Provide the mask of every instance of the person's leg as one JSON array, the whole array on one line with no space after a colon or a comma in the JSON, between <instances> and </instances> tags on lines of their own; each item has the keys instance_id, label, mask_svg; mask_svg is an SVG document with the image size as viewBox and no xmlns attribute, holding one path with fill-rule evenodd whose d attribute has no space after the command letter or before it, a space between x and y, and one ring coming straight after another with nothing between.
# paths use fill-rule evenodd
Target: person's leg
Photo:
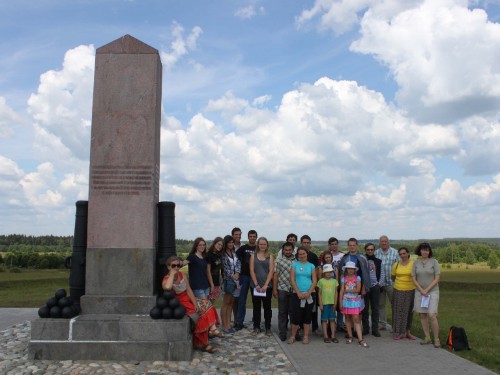
<instances>
[{"instance_id":1,"label":"person's leg","mask_svg":"<svg viewBox=\"0 0 500 375\"><path fill-rule=\"evenodd\" d=\"M346 314L344 314L344 321L346 325L348 340L350 339L352 343L353 332L352 331L352 315Z\"/></svg>"},{"instance_id":2,"label":"person's leg","mask_svg":"<svg viewBox=\"0 0 500 375\"><path fill-rule=\"evenodd\" d=\"M370 289L370 296L371 318L371 331L374 336L380 337L379 330L379 306L380 292L380 288L378 285Z\"/></svg>"},{"instance_id":3,"label":"person's leg","mask_svg":"<svg viewBox=\"0 0 500 375\"><path fill-rule=\"evenodd\" d=\"M233 302L234 296L233 298L232 294L226 293L223 298L223 302L224 314L222 318L223 320L223 327L226 331L230 329L230 325L231 313Z\"/></svg>"},{"instance_id":4,"label":"person's leg","mask_svg":"<svg viewBox=\"0 0 500 375\"><path fill-rule=\"evenodd\" d=\"M331 319L330 321L331 337L334 342L338 342L338 340L336 338L336 326L335 319Z\"/></svg>"},{"instance_id":5,"label":"person's leg","mask_svg":"<svg viewBox=\"0 0 500 375\"><path fill-rule=\"evenodd\" d=\"M235 325L237 324L238 308L239 301L239 297L234 297L233 295L233 303L232 307L233 315L233 321Z\"/></svg>"},{"instance_id":6,"label":"person's leg","mask_svg":"<svg viewBox=\"0 0 500 375\"><path fill-rule=\"evenodd\" d=\"M436 313L429 313L428 316L434 339L434 344L437 348L438 347L440 346L439 335L439 326Z\"/></svg>"},{"instance_id":7,"label":"person's leg","mask_svg":"<svg viewBox=\"0 0 500 375\"><path fill-rule=\"evenodd\" d=\"M289 310L289 303L288 292L280 290L278 290L278 330L280 338L287 337L287 325Z\"/></svg>"},{"instance_id":8,"label":"person's leg","mask_svg":"<svg viewBox=\"0 0 500 375\"><path fill-rule=\"evenodd\" d=\"M262 297L258 297L256 296L252 293L253 316L253 323L254 333L256 329L260 329L261 317L261 305Z\"/></svg>"},{"instance_id":9,"label":"person's leg","mask_svg":"<svg viewBox=\"0 0 500 375\"><path fill-rule=\"evenodd\" d=\"M386 317L386 302L388 297L387 296L387 286L384 286L381 290L380 294L379 303L379 329L383 330L386 329L387 318Z\"/></svg>"},{"instance_id":10,"label":"person's leg","mask_svg":"<svg viewBox=\"0 0 500 375\"><path fill-rule=\"evenodd\" d=\"M363 339L362 326L361 328L360 315L358 314L356 314L352 316L352 317L354 324L355 330L357 335L358 341L362 341Z\"/></svg>"},{"instance_id":11,"label":"person's leg","mask_svg":"<svg viewBox=\"0 0 500 375\"><path fill-rule=\"evenodd\" d=\"M243 328L246 312L246 304L247 296L250 284L250 276L244 275L240 275L239 281L240 285L240 293L238 306L237 327L239 329Z\"/></svg>"},{"instance_id":12,"label":"person's leg","mask_svg":"<svg viewBox=\"0 0 500 375\"><path fill-rule=\"evenodd\" d=\"M428 344L432 342L430 338L430 332L429 325L428 314L426 313L421 313L419 314L423 332L424 332L425 337L423 342L424 344Z\"/></svg>"},{"instance_id":13,"label":"person's leg","mask_svg":"<svg viewBox=\"0 0 500 375\"><path fill-rule=\"evenodd\" d=\"M271 307L272 299L272 289L268 289L266 292L266 297L262 298L264 314L264 320L266 332L266 334L270 333L272 317L272 305Z\"/></svg>"},{"instance_id":14,"label":"person's leg","mask_svg":"<svg viewBox=\"0 0 500 375\"><path fill-rule=\"evenodd\" d=\"M315 292L312 293L313 301L313 306L311 319L312 327L312 331L313 333L317 333L319 325L318 324L318 316L319 304L317 298L317 293Z\"/></svg>"},{"instance_id":15,"label":"person's leg","mask_svg":"<svg viewBox=\"0 0 500 375\"><path fill-rule=\"evenodd\" d=\"M370 303L371 299L370 298L370 293L372 292L368 292L364 297L364 301L365 305L361 315L362 315L362 329L363 335L368 335L370 331L369 315L370 309ZM372 309L373 311L373 307L372 305Z\"/></svg>"},{"instance_id":16,"label":"person's leg","mask_svg":"<svg viewBox=\"0 0 500 375\"><path fill-rule=\"evenodd\" d=\"M411 329L413 321L414 296L415 292L413 289L408 295L409 303L409 307L407 311L408 315L407 316L407 330L406 332L407 338L414 340L415 338L416 337L411 334Z\"/></svg>"}]
</instances>

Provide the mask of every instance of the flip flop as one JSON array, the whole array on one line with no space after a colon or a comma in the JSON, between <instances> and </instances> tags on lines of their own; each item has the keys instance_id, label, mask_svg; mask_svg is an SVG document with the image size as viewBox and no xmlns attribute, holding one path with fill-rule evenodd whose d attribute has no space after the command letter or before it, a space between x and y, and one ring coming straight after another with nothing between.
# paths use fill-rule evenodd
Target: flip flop
<instances>
[{"instance_id":1,"label":"flip flop","mask_svg":"<svg viewBox=\"0 0 500 375\"><path fill-rule=\"evenodd\" d=\"M202 352L213 353L219 352L217 351L219 350L213 347L209 344L200 348Z\"/></svg>"}]
</instances>

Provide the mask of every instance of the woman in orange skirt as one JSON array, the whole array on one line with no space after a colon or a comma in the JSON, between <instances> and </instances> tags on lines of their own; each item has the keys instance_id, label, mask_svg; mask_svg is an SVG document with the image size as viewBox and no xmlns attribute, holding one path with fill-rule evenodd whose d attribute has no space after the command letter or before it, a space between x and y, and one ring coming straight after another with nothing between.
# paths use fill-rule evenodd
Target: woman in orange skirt
<instances>
[{"instance_id":1,"label":"woman in orange skirt","mask_svg":"<svg viewBox=\"0 0 500 375\"><path fill-rule=\"evenodd\" d=\"M215 308L211 304L205 305L201 299L196 299L185 277L180 270L182 266L182 260L176 256L172 256L167 259L166 264L168 273L164 278L162 282L162 286L164 290L172 290L178 299L181 305L185 307L186 313L196 324L193 333L193 343L195 348L206 352L213 353L219 351L208 343L209 333L217 331L216 325L218 320Z\"/></svg>"}]
</instances>

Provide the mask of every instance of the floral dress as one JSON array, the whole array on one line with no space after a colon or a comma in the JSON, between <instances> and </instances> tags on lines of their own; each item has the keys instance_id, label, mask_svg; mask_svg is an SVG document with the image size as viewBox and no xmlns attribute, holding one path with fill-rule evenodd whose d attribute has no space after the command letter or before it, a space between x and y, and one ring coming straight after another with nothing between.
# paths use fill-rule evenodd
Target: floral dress
<instances>
[{"instance_id":1,"label":"floral dress","mask_svg":"<svg viewBox=\"0 0 500 375\"><path fill-rule=\"evenodd\" d=\"M356 315L361 313L362 307L362 299L360 294L356 293L344 293L342 302L343 306L342 313L349 315ZM351 289L356 289L356 283L361 282L361 278L357 275L347 276L342 277L341 282L344 290Z\"/></svg>"}]
</instances>

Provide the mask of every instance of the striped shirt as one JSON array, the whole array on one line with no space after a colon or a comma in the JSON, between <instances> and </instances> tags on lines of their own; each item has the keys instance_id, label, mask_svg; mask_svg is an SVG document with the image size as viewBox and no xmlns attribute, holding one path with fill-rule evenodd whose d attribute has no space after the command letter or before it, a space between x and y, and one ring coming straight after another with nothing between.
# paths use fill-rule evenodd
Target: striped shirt
<instances>
[{"instance_id":1,"label":"striped shirt","mask_svg":"<svg viewBox=\"0 0 500 375\"><path fill-rule=\"evenodd\" d=\"M290 273L292 264L295 260L294 255L289 258L282 256L276 258L275 263L274 271L278 276L278 283L277 287L279 291L280 290L289 292L291 290Z\"/></svg>"},{"instance_id":2,"label":"striped shirt","mask_svg":"<svg viewBox=\"0 0 500 375\"><path fill-rule=\"evenodd\" d=\"M383 250L380 248L376 250L374 255L379 259L381 259L382 263L382 268L384 272L384 276L383 285L388 286L393 286L393 282L391 276L394 263L399 261L399 255L397 250L391 247L390 247L386 253L384 254Z\"/></svg>"}]
</instances>

